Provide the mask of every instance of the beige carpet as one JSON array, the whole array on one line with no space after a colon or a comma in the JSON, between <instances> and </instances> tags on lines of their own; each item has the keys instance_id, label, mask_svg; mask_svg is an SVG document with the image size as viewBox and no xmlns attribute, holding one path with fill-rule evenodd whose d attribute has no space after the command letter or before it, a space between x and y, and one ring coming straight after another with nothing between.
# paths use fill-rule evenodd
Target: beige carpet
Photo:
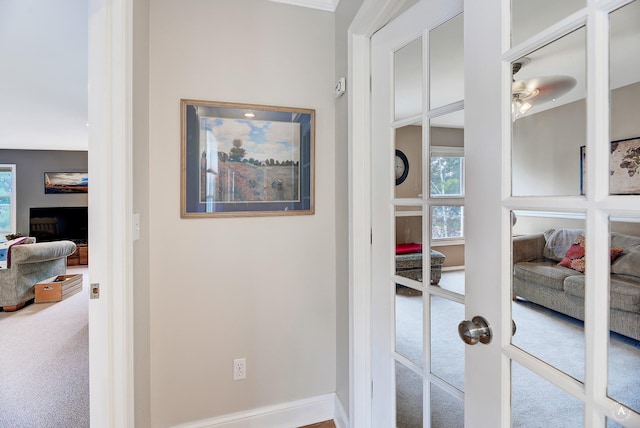
<instances>
[{"instance_id":1,"label":"beige carpet","mask_svg":"<svg viewBox=\"0 0 640 428\"><path fill-rule=\"evenodd\" d=\"M0 312L0 427L36 428L74 428L89 427L89 369L88 344L88 269L84 267L68 267L67 274L83 273L83 290L59 302L31 304L16 312Z\"/></svg>"}]
</instances>

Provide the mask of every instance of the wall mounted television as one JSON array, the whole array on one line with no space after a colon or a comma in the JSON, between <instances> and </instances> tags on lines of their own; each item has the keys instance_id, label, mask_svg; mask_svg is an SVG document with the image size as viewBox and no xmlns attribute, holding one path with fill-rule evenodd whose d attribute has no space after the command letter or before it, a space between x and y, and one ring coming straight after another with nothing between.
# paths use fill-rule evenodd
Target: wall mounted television
<instances>
[{"instance_id":1,"label":"wall mounted television","mask_svg":"<svg viewBox=\"0 0 640 428\"><path fill-rule=\"evenodd\" d=\"M50 207L30 208L30 227L29 236L35 237L37 242L44 242L62 240L70 240L78 244L86 244L88 240L88 207L77 206L75 207Z\"/></svg>"}]
</instances>

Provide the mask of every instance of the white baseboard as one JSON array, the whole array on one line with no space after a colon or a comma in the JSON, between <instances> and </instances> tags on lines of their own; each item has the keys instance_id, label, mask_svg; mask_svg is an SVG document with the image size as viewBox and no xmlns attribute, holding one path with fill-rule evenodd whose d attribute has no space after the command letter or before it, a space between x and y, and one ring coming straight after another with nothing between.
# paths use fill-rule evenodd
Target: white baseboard
<instances>
[{"instance_id":1,"label":"white baseboard","mask_svg":"<svg viewBox=\"0 0 640 428\"><path fill-rule=\"evenodd\" d=\"M345 411L335 393L319 396L287 403L259 408L209 419L191 422L175 426L174 428L293 428L333 419L335 420L337 428L348 428L348 422Z\"/></svg>"}]
</instances>

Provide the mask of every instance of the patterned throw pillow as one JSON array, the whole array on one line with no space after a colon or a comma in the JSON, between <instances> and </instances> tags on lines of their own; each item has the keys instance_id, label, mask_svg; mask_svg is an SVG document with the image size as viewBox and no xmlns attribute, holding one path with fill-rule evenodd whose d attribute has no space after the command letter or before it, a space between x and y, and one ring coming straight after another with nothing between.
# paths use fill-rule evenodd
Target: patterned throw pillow
<instances>
[{"instance_id":1,"label":"patterned throw pillow","mask_svg":"<svg viewBox=\"0 0 640 428\"><path fill-rule=\"evenodd\" d=\"M570 268L583 273L585 272L585 240L584 236L580 235L576 239L567 252L565 256L558 264L565 267ZM618 247L610 247L610 262L612 262L623 253L623 249Z\"/></svg>"},{"instance_id":2,"label":"patterned throw pillow","mask_svg":"<svg viewBox=\"0 0 640 428\"><path fill-rule=\"evenodd\" d=\"M569 248L565 256L558 264L558 265L573 269L580 272L584 273L585 269L585 262L584 258L585 254L585 239L583 235L579 235L574 242Z\"/></svg>"}]
</instances>

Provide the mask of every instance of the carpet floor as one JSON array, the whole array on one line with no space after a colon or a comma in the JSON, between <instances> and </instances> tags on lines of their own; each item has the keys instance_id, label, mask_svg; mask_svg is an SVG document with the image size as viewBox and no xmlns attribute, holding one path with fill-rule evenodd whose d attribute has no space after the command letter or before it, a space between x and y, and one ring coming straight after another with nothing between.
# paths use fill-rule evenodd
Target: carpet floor
<instances>
[{"instance_id":1,"label":"carpet floor","mask_svg":"<svg viewBox=\"0 0 640 428\"><path fill-rule=\"evenodd\" d=\"M584 337L582 323L528 302L518 301L513 307L513 318L519 328L513 340L515 345L581 381L584 381ZM583 426L582 409L580 402L517 364L512 364L512 381L513 427L534 428L550 427L579 428ZM433 296L431 305L432 321L431 373L459 390L464 390L464 345L457 335L457 325L464 317L463 305ZM640 343L614 334L610 343L609 396L635 409L640 409ZM397 352L421 366L423 358L422 345L423 330L422 325L423 299L419 293L400 286L396 295L397 326L396 324ZM422 428L422 414L423 392L422 377L396 362L396 399L398 428ZM431 385L431 426L435 428L455 428L464 426L463 403L438 387ZM443 272L442 287L456 291L463 290L464 272ZM620 427L611 420L608 427Z\"/></svg>"},{"instance_id":2,"label":"carpet floor","mask_svg":"<svg viewBox=\"0 0 640 428\"><path fill-rule=\"evenodd\" d=\"M34 303L14 312L0 312L0 377L2 384L0 391L0 427L25 428L78 428L89 427L89 373L88 340L88 269L84 267L68 267L67 274L83 273L83 290L56 303Z\"/></svg>"}]
</instances>

